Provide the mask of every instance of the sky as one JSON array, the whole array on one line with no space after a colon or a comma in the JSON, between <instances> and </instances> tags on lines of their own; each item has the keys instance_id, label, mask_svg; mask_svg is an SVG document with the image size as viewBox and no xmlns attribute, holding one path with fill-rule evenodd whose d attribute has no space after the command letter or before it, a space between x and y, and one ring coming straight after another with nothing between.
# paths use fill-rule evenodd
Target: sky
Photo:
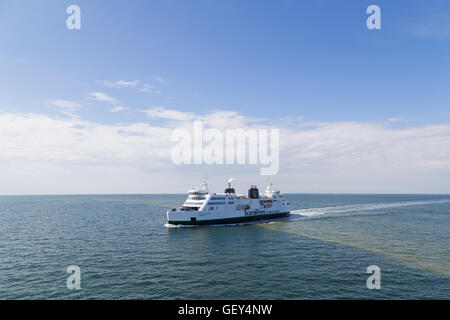
<instances>
[{"instance_id":1,"label":"sky","mask_svg":"<svg viewBox=\"0 0 450 320\"><path fill-rule=\"evenodd\" d=\"M250 184L264 185L268 177L260 176L260 165L175 165L170 158L174 145L170 138L176 128L191 128L194 120L203 120L207 127L224 131L230 128L275 128L280 130L280 171L269 180L284 192L333 193L450 193L450 3L446 1L368 1L358 0L338 1L172 0L158 1L116 0L104 1L70 0L24 1L0 0L0 195L31 194L183 193L207 176L211 191L221 192L228 178L233 177L238 190L244 192ZM366 25L368 5L378 5L381 10L381 30L369 30ZM74 4L81 8L81 30L68 30L66 8Z\"/></svg>"}]
</instances>

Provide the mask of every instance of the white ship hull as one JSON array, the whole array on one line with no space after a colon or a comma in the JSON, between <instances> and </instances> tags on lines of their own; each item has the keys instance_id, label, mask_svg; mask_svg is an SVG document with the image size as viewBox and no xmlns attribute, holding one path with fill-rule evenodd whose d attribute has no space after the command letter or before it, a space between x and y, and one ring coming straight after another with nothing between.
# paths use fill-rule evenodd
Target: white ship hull
<instances>
[{"instance_id":1,"label":"white ship hull","mask_svg":"<svg viewBox=\"0 0 450 320\"><path fill-rule=\"evenodd\" d=\"M232 224L273 219L285 217L290 214L290 208L283 195L279 192L268 187L264 195L259 196L259 191L256 187L252 187L249 191L248 196L235 194L231 186L222 194L211 194L207 191L207 187L191 190L188 197L183 206L177 209L173 209L167 212L167 223L174 225L201 225L224 224Z\"/></svg>"}]
</instances>

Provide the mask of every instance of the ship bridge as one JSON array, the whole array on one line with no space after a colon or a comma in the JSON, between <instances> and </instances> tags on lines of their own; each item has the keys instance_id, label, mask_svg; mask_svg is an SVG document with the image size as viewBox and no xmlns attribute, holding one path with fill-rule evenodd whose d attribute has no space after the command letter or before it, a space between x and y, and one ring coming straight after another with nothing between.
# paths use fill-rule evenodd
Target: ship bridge
<instances>
[{"instance_id":1,"label":"ship bridge","mask_svg":"<svg viewBox=\"0 0 450 320\"><path fill-rule=\"evenodd\" d=\"M185 202L181 208L181 210L191 210L198 211L203 205L207 199L209 194L208 185L206 180L203 180L200 186L196 186L191 189L188 193L188 197Z\"/></svg>"}]
</instances>

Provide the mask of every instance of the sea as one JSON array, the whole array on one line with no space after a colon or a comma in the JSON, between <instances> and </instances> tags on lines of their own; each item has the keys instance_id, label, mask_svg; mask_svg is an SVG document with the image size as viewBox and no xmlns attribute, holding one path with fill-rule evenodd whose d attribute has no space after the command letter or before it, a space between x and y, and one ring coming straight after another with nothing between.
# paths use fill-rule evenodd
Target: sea
<instances>
[{"instance_id":1,"label":"sea","mask_svg":"<svg viewBox=\"0 0 450 320\"><path fill-rule=\"evenodd\" d=\"M166 226L166 211L183 203L187 195L80 195L58 196L0 196L0 299L450 299L450 195L314 194L285 194L293 209L291 216L283 220L228 226L175 227ZM79 289L73 287L73 275L69 266L77 266L79 270ZM375 272L379 287L373 288Z\"/></svg>"}]
</instances>

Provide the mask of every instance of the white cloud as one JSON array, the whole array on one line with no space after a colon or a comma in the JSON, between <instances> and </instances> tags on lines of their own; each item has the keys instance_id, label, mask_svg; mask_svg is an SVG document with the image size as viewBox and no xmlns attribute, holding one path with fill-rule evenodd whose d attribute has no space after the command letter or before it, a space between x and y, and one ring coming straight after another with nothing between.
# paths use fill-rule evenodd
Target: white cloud
<instances>
[{"instance_id":1,"label":"white cloud","mask_svg":"<svg viewBox=\"0 0 450 320\"><path fill-rule=\"evenodd\" d=\"M51 104L59 108L60 109L60 113L73 117L77 117L76 113L75 115L74 113L75 109L81 108L83 106L82 105L74 101L64 100L59 99L57 100L50 101Z\"/></svg>"},{"instance_id":2,"label":"white cloud","mask_svg":"<svg viewBox=\"0 0 450 320\"><path fill-rule=\"evenodd\" d=\"M154 106L149 109L140 111L145 113L148 118L157 118L172 121L167 124L170 126L189 126L191 125L190 121L204 121L205 127L222 129L224 130L230 128L245 128L262 122L265 120L261 118L254 118L245 116L236 111L218 110L214 110L207 113L199 114L188 112L179 111L174 109L169 109L158 106Z\"/></svg>"},{"instance_id":3,"label":"white cloud","mask_svg":"<svg viewBox=\"0 0 450 320\"><path fill-rule=\"evenodd\" d=\"M130 108L121 105L119 106L117 106L110 109L111 112L116 112L128 110Z\"/></svg>"},{"instance_id":4,"label":"white cloud","mask_svg":"<svg viewBox=\"0 0 450 320\"><path fill-rule=\"evenodd\" d=\"M54 100L50 103L58 107L65 109L73 109L81 107L81 104L72 101L64 100Z\"/></svg>"},{"instance_id":5,"label":"white cloud","mask_svg":"<svg viewBox=\"0 0 450 320\"><path fill-rule=\"evenodd\" d=\"M267 119L262 118L250 117L244 115L239 112L235 111L221 110L216 110L205 114L197 115L195 118L204 121L206 127L217 128L223 130L235 128L246 128L258 126L264 126L263 123L266 123L265 127L268 127L267 123Z\"/></svg>"},{"instance_id":6,"label":"white cloud","mask_svg":"<svg viewBox=\"0 0 450 320\"><path fill-rule=\"evenodd\" d=\"M105 93L101 92L92 92L88 94L88 98L91 100L97 101L106 102L114 104L118 103L118 101L116 98L112 97Z\"/></svg>"},{"instance_id":7,"label":"white cloud","mask_svg":"<svg viewBox=\"0 0 450 320\"><path fill-rule=\"evenodd\" d=\"M149 84L145 84L139 89L141 92L145 92L155 94L159 94L162 92L154 87L156 86L154 86Z\"/></svg>"},{"instance_id":8,"label":"white cloud","mask_svg":"<svg viewBox=\"0 0 450 320\"><path fill-rule=\"evenodd\" d=\"M401 172L408 171L413 177L416 172L424 170L449 170L448 162L450 158L450 125L434 125L413 127L398 129L375 123L353 122L315 123L312 128L302 130L286 129L279 135L284 137L283 142L285 153L285 163L291 168L297 170L311 170L325 172L330 170L352 173L356 172L363 173L370 172L380 174L384 176Z\"/></svg>"},{"instance_id":9,"label":"white cloud","mask_svg":"<svg viewBox=\"0 0 450 320\"><path fill-rule=\"evenodd\" d=\"M181 121L188 121L192 120L196 117L193 113L177 111L177 110L166 109L162 107L158 107L156 106L146 110L141 111L146 114L148 118L159 118L168 120Z\"/></svg>"},{"instance_id":10,"label":"white cloud","mask_svg":"<svg viewBox=\"0 0 450 320\"><path fill-rule=\"evenodd\" d=\"M0 161L15 161L44 162L62 166L78 164L87 165L113 166L119 164L126 166L132 166L139 162L138 158L151 164L161 163L162 159L167 159L167 145L171 129L153 126L143 123L134 123L127 125L105 125L77 119L60 119L42 115L32 114L7 114L0 114L0 146L3 151L0 155Z\"/></svg>"},{"instance_id":11,"label":"white cloud","mask_svg":"<svg viewBox=\"0 0 450 320\"><path fill-rule=\"evenodd\" d=\"M141 87L140 91L144 91L151 90L155 88L155 86L150 84L145 84Z\"/></svg>"},{"instance_id":12,"label":"white cloud","mask_svg":"<svg viewBox=\"0 0 450 320\"><path fill-rule=\"evenodd\" d=\"M393 122L391 123L399 122L403 122L408 121L407 119L403 118L388 118L388 122Z\"/></svg>"},{"instance_id":13,"label":"white cloud","mask_svg":"<svg viewBox=\"0 0 450 320\"><path fill-rule=\"evenodd\" d=\"M4 183L0 187L0 194L14 193L109 192L183 192L200 178L207 174L221 183L229 175L237 175L239 180L251 183L264 180L258 175L259 167L225 166L189 166L173 167L170 157L173 144L170 140L174 125L190 128L193 120L205 120L205 125L223 130L230 128L268 127L269 122L243 115L238 112L221 110L199 114L157 107L145 111L146 115L153 119L169 120L155 125L141 122L108 125L72 118L61 119L37 114L22 114L0 113L0 174ZM450 176L450 124L415 126L396 128L386 123L362 122L332 122L306 123L293 127L284 126L282 122L272 121L280 130L280 173L272 179L284 192L449 192L448 183ZM77 181L77 188L67 181ZM70 104L58 103L66 106Z\"/></svg>"},{"instance_id":14,"label":"white cloud","mask_svg":"<svg viewBox=\"0 0 450 320\"><path fill-rule=\"evenodd\" d=\"M120 80L116 81L100 80L96 81L96 82L103 85L107 87L121 88L126 87L135 87L137 86L139 82L138 80L130 81Z\"/></svg>"}]
</instances>

